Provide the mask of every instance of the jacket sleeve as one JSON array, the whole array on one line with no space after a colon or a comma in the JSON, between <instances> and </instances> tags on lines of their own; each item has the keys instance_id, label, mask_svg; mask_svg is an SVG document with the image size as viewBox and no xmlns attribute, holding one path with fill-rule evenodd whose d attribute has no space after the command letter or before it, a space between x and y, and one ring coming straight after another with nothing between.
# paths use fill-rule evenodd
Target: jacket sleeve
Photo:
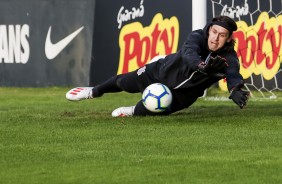
<instances>
[{"instance_id":1,"label":"jacket sleeve","mask_svg":"<svg viewBox=\"0 0 282 184\"><path fill-rule=\"evenodd\" d=\"M183 61L185 61L191 69L196 70L197 70L198 66L202 60L200 56L201 50L203 46L204 41L203 31L201 30L198 30L191 32L188 36L182 47L181 52Z\"/></svg>"},{"instance_id":2,"label":"jacket sleeve","mask_svg":"<svg viewBox=\"0 0 282 184\"><path fill-rule=\"evenodd\" d=\"M243 78L241 74L240 73L240 66L238 58L235 52L235 51L225 56L225 57L227 61L228 65L226 72L226 74L227 86L230 93L231 89L241 83L243 83Z\"/></svg>"}]
</instances>

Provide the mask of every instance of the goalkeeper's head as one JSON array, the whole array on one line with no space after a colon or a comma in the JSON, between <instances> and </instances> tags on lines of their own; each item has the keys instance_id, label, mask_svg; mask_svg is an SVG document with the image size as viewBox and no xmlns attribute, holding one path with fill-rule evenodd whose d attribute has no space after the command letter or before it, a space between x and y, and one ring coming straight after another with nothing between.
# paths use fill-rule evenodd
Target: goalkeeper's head
<instances>
[{"instance_id":1,"label":"goalkeeper's head","mask_svg":"<svg viewBox=\"0 0 282 184\"><path fill-rule=\"evenodd\" d=\"M229 36L231 36L234 30L235 32L237 29L237 25L235 21L229 17L227 16L218 16L220 17L216 17L212 19L212 25L218 25L222 27L223 27L229 31Z\"/></svg>"},{"instance_id":2,"label":"goalkeeper's head","mask_svg":"<svg viewBox=\"0 0 282 184\"><path fill-rule=\"evenodd\" d=\"M212 21L209 25L209 28L207 33L208 35L208 45L210 50L212 51L216 51L220 49L229 50L230 50L234 49L235 42L233 38L232 37L233 32L237 30L237 26L235 21L229 17L227 16L220 16L212 19Z\"/></svg>"}]
</instances>

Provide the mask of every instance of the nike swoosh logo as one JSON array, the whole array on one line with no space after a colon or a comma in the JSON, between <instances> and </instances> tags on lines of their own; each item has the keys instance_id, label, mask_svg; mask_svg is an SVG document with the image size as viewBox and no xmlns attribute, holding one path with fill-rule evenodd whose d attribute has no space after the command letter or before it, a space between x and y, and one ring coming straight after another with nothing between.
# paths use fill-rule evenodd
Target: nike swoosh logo
<instances>
[{"instance_id":1,"label":"nike swoosh logo","mask_svg":"<svg viewBox=\"0 0 282 184\"><path fill-rule=\"evenodd\" d=\"M51 60L55 58L71 41L75 38L84 27L82 25L82 27L78 29L74 32L65 37L56 43L52 43L51 40L51 31L52 27L50 26L48 31L45 43L45 53L47 58Z\"/></svg>"}]
</instances>

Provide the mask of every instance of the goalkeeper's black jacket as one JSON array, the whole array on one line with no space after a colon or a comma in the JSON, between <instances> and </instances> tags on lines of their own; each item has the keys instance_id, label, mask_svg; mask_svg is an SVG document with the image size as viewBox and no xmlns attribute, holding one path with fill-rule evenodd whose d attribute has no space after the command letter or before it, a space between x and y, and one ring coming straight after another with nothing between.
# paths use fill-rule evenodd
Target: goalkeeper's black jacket
<instances>
[{"instance_id":1,"label":"goalkeeper's black jacket","mask_svg":"<svg viewBox=\"0 0 282 184\"><path fill-rule=\"evenodd\" d=\"M243 82L243 78L239 72L240 67L237 55L233 48L226 44L224 47L217 51L211 52L208 48L208 30L211 24L207 24L205 28L200 30L196 30L190 33L181 49L177 53L171 54L160 60L152 64L156 66L159 73L157 74L158 80L172 89L190 89L199 96L203 95L205 89L209 87L213 84L221 79L215 76L209 76L197 71L200 62L205 61L207 57L211 56L214 57L218 55L225 58L228 64L228 67L220 72L225 74L227 83L227 86L229 91L238 84Z\"/></svg>"}]
</instances>

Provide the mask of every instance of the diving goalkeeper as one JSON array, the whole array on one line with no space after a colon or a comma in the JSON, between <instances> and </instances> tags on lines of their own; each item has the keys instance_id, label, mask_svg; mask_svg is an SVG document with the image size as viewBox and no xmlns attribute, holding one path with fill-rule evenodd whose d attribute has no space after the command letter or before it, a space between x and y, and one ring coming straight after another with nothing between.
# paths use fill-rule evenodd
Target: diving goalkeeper
<instances>
[{"instance_id":1,"label":"diving goalkeeper","mask_svg":"<svg viewBox=\"0 0 282 184\"><path fill-rule=\"evenodd\" d=\"M135 71L114 76L99 85L92 87L79 87L72 89L66 93L67 100L75 101L100 97L105 93L111 93L125 91L131 93L142 93L146 87L153 83L162 83L169 87L173 96L173 100L170 108L163 112L159 113L155 113L150 111L145 108L141 99L136 105L128 107L122 107L118 108L112 112L112 117L128 116L163 115L167 115L191 106L197 99L203 95L205 90L215 83L224 78L226 78L228 89L230 93L230 97L241 109L246 106L249 95L248 91L243 90L244 84L243 79L239 71L240 68L238 58L234 49L234 40L232 37L233 32L237 30L237 25L232 19L226 16L220 16L212 19L203 29L195 30L189 34L181 49L177 52L169 55L154 62L150 63Z\"/></svg>"}]
</instances>

